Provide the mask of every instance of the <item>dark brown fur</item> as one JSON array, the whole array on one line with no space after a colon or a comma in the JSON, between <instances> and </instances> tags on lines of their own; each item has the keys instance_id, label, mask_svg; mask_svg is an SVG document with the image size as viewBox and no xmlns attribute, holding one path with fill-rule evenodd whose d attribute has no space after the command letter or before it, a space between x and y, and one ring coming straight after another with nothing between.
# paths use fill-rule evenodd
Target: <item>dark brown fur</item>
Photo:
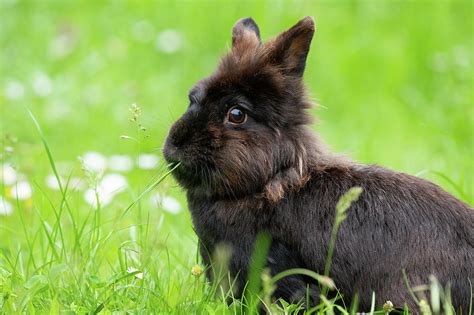
<instances>
[{"instance_id":1,"label":"dark brown fur","mask_svg":"<svg viewBox=\"0 0 474 315\"><path fill-rule=\"evenodd\" d=\"M294 267L308 268L322 274L337 201L350 187L359 186L364 190L358 201L351 206L338 234L330 273L348 304L355 294L359 294L361 310L369 310L372 291L376 291L378 306L390 299L398 308L407 303L414 312L417 308L401 278L404 268L412 285L426 284L431 273L444 285L451 283L454 307L467 313L471 291L468 279L474 280L474 210L428 181L375 166L360 165L328 152L324 145L307 127L311 120L305 110L312 105L306 98L302 77L314 30L313 20L308 17L274 39L262 44L257 26L251 18L241 20L234 26L231 51L223 58L216 72L199 82L190 92L190 105L187 111L172 127L165 146L164 155L168 161L181 163L174 175L187 192L187 197L195 228L201 243L201 253L206 263L211 263L210 257L218 243L229 243L233 250L229 271L238 278L238 288L243 288L255 237L261 231L269 231L273 240L268 259L272 274ZM280 281L275 296L294 302L304 299L308 279L295 276ZM234 125L226 121L228 109L236 105L244 107L249 117L244 124ZM312 302L318 301L317 286L311 286Z\"/></svg>"}]
</instances>

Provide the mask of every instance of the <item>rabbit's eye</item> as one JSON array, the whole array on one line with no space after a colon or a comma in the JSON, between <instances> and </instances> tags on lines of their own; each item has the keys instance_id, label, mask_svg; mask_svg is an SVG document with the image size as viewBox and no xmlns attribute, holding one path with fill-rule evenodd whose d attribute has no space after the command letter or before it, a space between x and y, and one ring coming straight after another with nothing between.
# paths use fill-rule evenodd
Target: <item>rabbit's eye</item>
<instances>
[{"instance_id":1,"label":"rabbit's eye","mask_svg":"<svg viewBox=\"0 0 474 315\"><path fill-rule=\"evenodd\" d=\"M241 124L243 123L247 120L247 116L243 109L242 109L239 107L232 107L228 112L227 119L228 117L228 121L234 124Z\"/></svg>"}]
</instances>

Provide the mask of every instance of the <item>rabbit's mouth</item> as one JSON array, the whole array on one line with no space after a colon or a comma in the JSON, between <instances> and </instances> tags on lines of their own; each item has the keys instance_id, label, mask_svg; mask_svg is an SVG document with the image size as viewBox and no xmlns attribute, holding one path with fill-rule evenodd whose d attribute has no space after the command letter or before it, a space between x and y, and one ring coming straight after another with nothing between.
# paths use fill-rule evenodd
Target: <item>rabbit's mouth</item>
<instances>
[{"instance_id":1,"label":"rabbit's mouth","mask_svg":"<svg viewBox=\"0 0 474 315\"><path fill-rule=\"evenodd\" d=\"M199 189L204 189L209 191L209 192L214 190L216 184L214 180L213 171L209 168L205 166L197 165L191 165L186 163L180 162L171 162L170 169L174 169L172 173L173 176L183 188L192 190Z\"/></svg>"},{"instance_id":2,"label":"rabbit's mouth","mask_svg":"<svg viewBox=\"0 0 474 315\"><path fill-rule=\"evenodd\" d=\"M211 169L211 165L207 165L204 163L204 159L200 158L196 155L187 154L171 144L167 143L165 146L163 151L164 157L169 164L169 169L173 169L172 175L173 175L180 185L187 189L189 189L201 187L206 184L211 184L213 171Z\"/></svg>"}]
</instances>

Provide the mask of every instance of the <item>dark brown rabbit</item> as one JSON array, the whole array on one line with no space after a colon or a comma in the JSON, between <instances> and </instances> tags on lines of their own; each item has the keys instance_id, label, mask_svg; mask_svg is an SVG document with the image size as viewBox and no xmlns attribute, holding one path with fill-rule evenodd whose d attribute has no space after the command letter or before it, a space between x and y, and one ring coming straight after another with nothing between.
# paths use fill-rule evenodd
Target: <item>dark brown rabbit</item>
<instances>
[{"instance_id":1,"label":"dark brown rabbit","mask_svg":"<svg viewBox=\"0 0 474 315\"><path fill-rule=\"evenodd\" d=\"M419 178L371 165L362 165L331 154L307 125L312 121L305 110L313 105L306 96L302 77L315 28L312 17L307 17L273 39L262 44L257 24L250 18L239 20L232 30L232 50L223 57L217 70L194 86L189 93L189 108L171 128L164 150L164 156L170 162L181 162L173 174L186 191L195 229L201 243L201 254L207 265L217 244L228 243L233 248L229 272L238 279L237 288L243 289L255 238L260 231L267 231L273 239L267 262L273 274L289 268L300 267L323 273L337 200L353 186L361 186L363 191L358 201L352 204L338 234L330 273L348 305L358 293L360 310L369 310L373 291L379 306L389 299L397 307L403 307L405 303L416 313L417 308L403 280L404 269L412 286L428 283L429 274L435 275L442 285L451 284L453 306L467 315L471 296L470 282L474 283L474 210L434 184ZM318 287L305 278L294 276L280 281L274 297L293 302L306 301L307 284L310 285L311 303L318 303Z\"/></svg>"}]
</instances>

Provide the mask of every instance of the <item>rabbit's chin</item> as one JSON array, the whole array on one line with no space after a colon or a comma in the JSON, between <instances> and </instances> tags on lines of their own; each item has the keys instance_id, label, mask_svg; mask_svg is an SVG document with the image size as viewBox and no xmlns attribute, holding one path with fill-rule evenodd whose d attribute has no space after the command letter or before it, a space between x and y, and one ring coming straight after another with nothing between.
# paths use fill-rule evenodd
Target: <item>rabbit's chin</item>
<instances>
[{"instance_id":1,"label":"rabbit's chin","mask_svg":"<svg viewBox=\"0 0 474 315\"><path fill-rule=\"evenodd\" d=\"M248 185L245 181L241 181L239 187L234 186L228 179L222 177L222 172L218 170L213 166L198 164L192 164L181 161L179 165L174 170L172 174L181 187L190 193L197 194L203 197L229 199L238 199L251 194L254 191L249 189Z\"/></svg>"},{"instance_id":2,"label":"rabbit's chin","mask_svg":"<svg viewBox=\"0 0 474 315\"><path fill-rule=\"evenodd\" d=\"M175 168L172 173L173 176L179 184L182 187L187 190L191 190L195 191L198 190L202 192L206 192L207 195L211 195L215 189L217 185L215 181L214 171L208 166L204 166L196 164L190 164L183 161L178 162L169 160L170 166L171 169Z\"/></svg>"}]
</instances>

